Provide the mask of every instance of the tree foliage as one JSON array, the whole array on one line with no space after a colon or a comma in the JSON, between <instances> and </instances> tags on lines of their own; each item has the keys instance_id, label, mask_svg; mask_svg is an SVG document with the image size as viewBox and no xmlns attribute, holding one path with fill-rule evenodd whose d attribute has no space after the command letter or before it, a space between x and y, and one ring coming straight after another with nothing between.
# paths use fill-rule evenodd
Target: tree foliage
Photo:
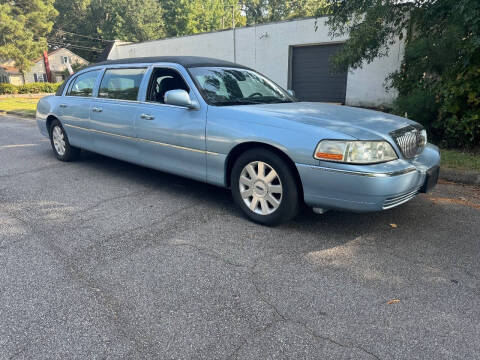
<instances>
[{"instance_id":1,"label":"tree foliage","mask_svg":"<svg viewBox=\"0 0 480 360\"><path fill-rule=\"evenodd\" d=\"M16 65L22 70L26 70L32 65L32 60L40 56L47 47L46 35L51 31L53 24L53 20L57 14L53 4L54 0L0 0L0 61L14 61Z\"/></svg>"},{"instance_id":2,"label":"tree foliage","mask_svg":"<svg viewBox=\"0 0 480 360\"><path fill-rule=\"evenodd\" d=\"M225 29L230 28L234 25L236 27L245 25L246 21L245 16L242 14L241 9L237 0L160 0L162 6L165 11L164 20L166 27L167 36L178 36Z\"/></svg>"},{"instance_id":3,"label":"tree foliage","mask_svg":"<svg viewBox=\"0 0 480 360\"><path fill-rule=\"evenodd\" d=\"M323 15L328 12L329 6L329 2L326 0L245 0L240 3L246 16L246 20L248 25L258 24L266 22L270 22L302 17L307 17Z\"/></svg>"},{"instance_id":4,"label":"tree foliage","mask_svg":"<svg viewBox=\"0 0 480 360\"><path fill-rule=\"evenodd\" d=\"M103 49L109 42L94 39L131 41L136 42L160 38L165 36L165 28L163 20L163 10L158 0L55 0L55 6L59 13L51 38L51 43L56 45L69 47L78 54L90 60L95 60L100 53L94 49ZM79 34L76 36L70 33ZM77 36L83 35L88 37Z\"/></svg>"},{"instance_id":5,"label":"tree foliage","mask_svg":"<svg viewBox=\"0 0 480 360\"><path fill-rule=\"evenodd\" d=\"M390 0L339 0L332 2L330 8L332 15L326 22L330 27L330 31L333 36L350 35L344 47L333 60L336 66L356 68L370 62L378 56L385 56L393 44L398 40L405 41L405 53L400 70L389 76L390 86L398 91L399 96L395 104L395 110L400 114L408 113L409 117L422 123L427 127L437 143L451 147L466 147L479 146L480 139L480 0L416 0L407 2Z\"/></svg>"}]
</instances>

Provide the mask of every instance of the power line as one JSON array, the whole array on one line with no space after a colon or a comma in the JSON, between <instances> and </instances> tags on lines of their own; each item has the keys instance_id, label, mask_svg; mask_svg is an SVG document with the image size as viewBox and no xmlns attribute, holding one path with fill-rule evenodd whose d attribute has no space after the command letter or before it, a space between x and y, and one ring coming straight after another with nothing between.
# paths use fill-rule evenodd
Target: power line
<instances>
[{"instance_id":1,"label":"power line","mask_svg":"<svg viewBox=\"0 0 480 360\"><path fill-rule=\"evenodd\" d=\"M103 49L95 48L93 47L89 47L77 45L67 44L59 42L51 41L51 40L47 42L51 45L63 47L67 48L71 47L72 48L82 49L83 50L87 50L99 52L103 52L105 50Z\"/></svg>"},{"instance_id":2,"label":"power line","mask_svg":"<svg viewBox=\"0 0 480 360\"><path fill-rule=\"evenodd\" d=\"M75 33L63 30L57 29L56 32L62 34L60 33L65 33L82 37L90 39L95 40L106 42L113 42L116 40L107 40L99 38L97 38L80 34Z\"/></svg>"},{"instance_id":3,"label":"power line","mask_svg":"<svg viewBox=\"0 0 480 360\"><path fill-rule=\"evenodd\" d=\"M106 45L98 42L94 42L93 40L83 39L69 39L65 37L61 37L53 35L55 36L53 36L48 37L48 38L53 41L59 42L63 42L75 44L88 46L93 45L103 46Z\"/></svg>"}]
</instances>

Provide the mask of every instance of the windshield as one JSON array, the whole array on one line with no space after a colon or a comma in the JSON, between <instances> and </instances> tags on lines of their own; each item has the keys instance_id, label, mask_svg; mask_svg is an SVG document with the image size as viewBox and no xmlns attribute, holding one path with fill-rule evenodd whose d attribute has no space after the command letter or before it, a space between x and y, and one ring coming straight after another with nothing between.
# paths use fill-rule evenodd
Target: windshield
<instances>
[{"instance_id":1,"label":"windshield","mask_svg":"<svg viewBox=\"0 0 480 360\"><path fill-rule=\"evenodd\" d=\"M294 102L295 98L290 95L284 90L263 76L253 71L237 68L213 67L196 67L189 70L199 87L207 103L218 106L260 104Z\"/></svg>"}]
</instances>

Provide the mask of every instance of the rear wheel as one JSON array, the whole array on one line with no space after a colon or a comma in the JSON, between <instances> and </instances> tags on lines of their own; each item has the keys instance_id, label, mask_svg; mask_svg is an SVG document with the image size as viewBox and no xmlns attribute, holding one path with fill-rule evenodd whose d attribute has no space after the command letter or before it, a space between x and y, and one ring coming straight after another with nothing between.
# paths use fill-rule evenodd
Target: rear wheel
<instances>
[{"instance_id":1,"label":"rear wheel","mask_svg":"<svg viewBox=\"0 0 480 360\"><path fill-rule=\"evenodd\" d=\"M231 177L231 187L233 198L249 219L261 224L268 225L275 225L290 220L297 214L299 206L299 193L293 172L285 161L274 152L264 149L251 149L242 154L236 161L233 167Z\"/></svg>"},{"instance_id":2,"label":"rear wheel","mask_svg":"<svg viewBox=\"0 0 480 360\"><path fill-rule=\"evenodd\" d=\"M61 124L58 120L53 120L50 126L49 131L52 148L57 158L62 161L72 161L78 158L80 153L80 149L70 145L67 135L64 130Z\"/></svg>"}]
</instances>

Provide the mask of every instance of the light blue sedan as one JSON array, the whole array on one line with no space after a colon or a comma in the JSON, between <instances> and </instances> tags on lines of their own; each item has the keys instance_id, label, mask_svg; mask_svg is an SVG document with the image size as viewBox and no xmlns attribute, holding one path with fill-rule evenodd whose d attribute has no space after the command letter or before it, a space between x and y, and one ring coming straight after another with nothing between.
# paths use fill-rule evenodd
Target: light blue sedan
<instances>
[{"instance_id":1,"label":"light blue sedan","mask_svg":"<svg viewBox=\"0 0 480 360\"><path fill-rule=\"evenodd\" d=\"M374 111L323 103L298 102L292 94L258 73L244 66L215 59L195 57L156 57L108 61L88 67L68 79L55 95L42 98L38 104L36 117L41 133L49 137L56 157L62 161L74 161L82 149L231 189L234 200L250 219L262 224L273 225L292 219L296 215L302 201L319 213L332 209L356 211L374 211L393 208L434 187L438 178L440 155L437 147L427 143L427 135L421 125L405 118Z\"/></svg>"}]
</instances>

